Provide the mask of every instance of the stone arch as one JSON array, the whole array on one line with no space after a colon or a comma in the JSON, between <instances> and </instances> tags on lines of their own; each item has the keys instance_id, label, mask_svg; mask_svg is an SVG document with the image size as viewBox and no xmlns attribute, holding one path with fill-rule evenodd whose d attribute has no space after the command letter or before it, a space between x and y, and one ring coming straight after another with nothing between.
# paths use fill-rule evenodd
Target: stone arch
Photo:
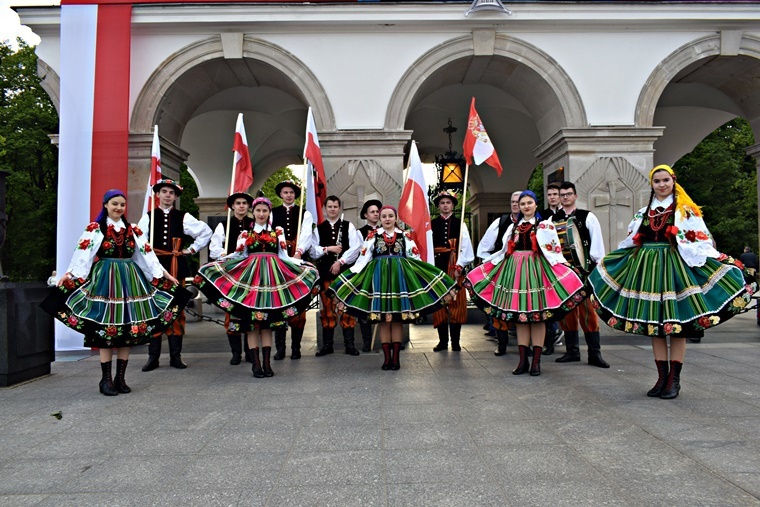
<instances>
[{"instance_id":1,"label":"stone arch","mask_svg":"<svg viewBox=\"0 0 760 507\"><path fill-rule=\"evenodd\" d=\"M502 34L495 34L492 54L513 60L528 67L544 79L556 96L558 106L563 117L561 127L581 128L587 126L587 117L581 96L569 76L554 59L538 48L520 39ZM435 71L446 65L459 59L476 56L475 43L472 34L449 40L430 50L415 61L401 78L391 97L386 115L385 130L400 130L404 128L404 124L418 89ZM541 136L544 141L556 132L545 128Z\"/></svg>"},{"instance_id":2,"label":"stone arch","mask_svg":"<svg viewBox=\"0 0 760 507\"><path fill-rule=\"evenodd\" d=\"M37 63L37 73L41 80L40 85L50 98L58 114L60 114L60 76L45 62L42 59L38 58Z\"/></svg>"},{"instance_id":3,"label":"stone arch","mask_svg":"<svg viewBox=\"0 0 760 507\"><path fill-rule=\"evenodd\" d=\"M131 132L149 132L154 124L158 122L159 107L167 92L177 79L194 67L204 62L211 60L224 58L221 36L213 36L190 44L172 55L161 64L147 80L138 97L131 115L130 128ZM252 59L261 61L275 68L290 78L307 105L312 107L318 130L335 130L335 119L332 107L322 85L307 66L293 55L279 46L263 40L246 36L243 40L243 59Z\"/></svg>"},{"instance_id":4,"label":"stone arch","mask_svg":"<svg viewBox=\"0 0 760 507\"><path fill-rule=\"evenodd\" d=\"M649 127L653 126L655 111L661 96L666 87L680 71L697 61L707 58L722 56L722 40L721 33L717 33L699 38L680 47L663 60L652 72L644 85L637 102L635 114L635 125L639 127ZM741 38L737 54L729 56L742 55L760 59L760 38L744 33Z\"/></svg>"}]
</instances>

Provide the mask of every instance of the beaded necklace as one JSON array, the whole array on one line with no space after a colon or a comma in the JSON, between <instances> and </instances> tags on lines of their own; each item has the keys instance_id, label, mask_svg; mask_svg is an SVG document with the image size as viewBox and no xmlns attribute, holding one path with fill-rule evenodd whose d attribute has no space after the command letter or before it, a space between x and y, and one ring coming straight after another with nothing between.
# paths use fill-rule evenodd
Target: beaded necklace
<instances>
[{"instance_id":1,"label":"beaded necklace","mask_svg":"<svg viewBox=\"0 0 760 507\"><path fill-rule=\"evenodd\" d=\"M395 243L397 235L396 231L394 230L392 236L388 237L386 232L384 231L382 235L383 239L385 243L388 247L392 246Z\"/></svg>"},{"instance_id":2,"label":"beaded necklace","mask_svg":"<svg viewBox=\"0 0 760 507\"><path fill-rule=\"evenodd\" d=\"M649 221L649 225L650 229L654 232L658 232L664 228L668 221L668 219L672 213L673 209L670 205L667 209L658 208L655 210L650 209L648 212Z\"/></svg>"}]
</instances>

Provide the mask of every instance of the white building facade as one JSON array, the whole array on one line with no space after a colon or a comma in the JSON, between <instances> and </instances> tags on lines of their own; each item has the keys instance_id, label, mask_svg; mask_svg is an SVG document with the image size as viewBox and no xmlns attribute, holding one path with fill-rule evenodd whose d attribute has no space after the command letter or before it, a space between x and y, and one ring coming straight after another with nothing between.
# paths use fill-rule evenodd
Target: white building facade
<instances>
[{"instance_id":1,"label":"white building facade","mask_svg":"<svg viewBox=\"0 0 760 507\"><path fill-rule=\"evenodd\" d=\"M424 162L448 150L447 119L458 129L453 138L454 149L460 153L471 96L506 169L500 178L487 166L471 168L469 177L475 236L481 235L493 214L507 211L510 192L524 188L533 169L542 162L546 180L558 178L577 183L580 207L591 209L602 221L608 248L619 243L634 212L650 195L646 175L655 164L675 162L715 128L738 115L748 120L760 140L760 3L712 2L641 3L637 2L514 3L511 15L490 10L464 15L471 2L307 2L159 3L112 4L112 0L64 2L62 7L18 9L22 21L40 35L40 75L61 116L60 143L59 250L65 258L106 188L127 187L130 197L129 219L138 220L148 175L153 125L159 126L164 174L176 177L179 165L186 161L197 181L203 216L222 212L231 174L231 151L236 115L243 112L255 175L253 192L280 166L302 163L307 108L314 110L330 193L342 197L348 217L354 218L366 198L397 204L410 141L415 141ZM748 151L760 159L760 143Z\"/></svg>"}]
</instances>

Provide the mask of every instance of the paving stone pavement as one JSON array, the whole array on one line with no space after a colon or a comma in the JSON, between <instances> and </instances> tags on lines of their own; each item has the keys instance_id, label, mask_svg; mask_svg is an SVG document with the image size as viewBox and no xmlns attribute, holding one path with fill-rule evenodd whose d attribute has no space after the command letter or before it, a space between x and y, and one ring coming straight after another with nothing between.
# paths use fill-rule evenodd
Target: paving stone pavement
<instances>
[{"instance_id":1,"label":"paving stone pavement","mask_svg":"<svg viewBox=\"0 0 760 507\"><path fill-rule=\"evenodd\" d=\"M187 370L169 368L166 343L159 370L142 373L147 347L134 348L126 377L133 393L109 398L98 394L99 359L88 352L60 353L48 376L0 391L0 506L178 505L219 506L438 506L673 505L696 506L760 505L760 328L750 312L707 332L702 344L689 344L680 397L669 402L644 396L657 378L648 339L603 329L603 355L612 366L608 371L582 363L556 364L556 355L544 358L541 377L511 375L517 360L513 343L507 356L496 357L478 322L463 328L463 352L432 352L437 337L430 326L411 326L411 343L402 354L400 371L381 371L379 354L315 356L314 316L309 315L303 359L273 362L274 378L253 379L249 363L230 367L228 344L222 328L210 322L189 323L183 354ZM61 411L60 421L50 414Z\"/></svg>"}]
</instances>

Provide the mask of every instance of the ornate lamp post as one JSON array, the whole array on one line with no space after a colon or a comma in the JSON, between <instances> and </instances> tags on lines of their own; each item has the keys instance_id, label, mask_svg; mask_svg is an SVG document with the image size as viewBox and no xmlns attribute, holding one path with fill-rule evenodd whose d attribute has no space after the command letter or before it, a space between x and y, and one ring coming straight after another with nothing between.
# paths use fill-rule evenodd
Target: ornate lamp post
<instances>
[{"instance_id":1,"label":"ornate lamp post","mask_svg":"<svg viewBox=\"0 0 760 507\"><path fill-rule=\"evenodd\" d=\"M452 126L451 118L448 118L448 126L442 130L448 134L448 151L442 155L436 155L435 160L438 173L438 184L435 190L436 194L442 190L446 189L461 192L463 188L465 162L464 158L456 152L452 150L452 133L456 132L457 128Z\"/></svg>"}]
</instances>

